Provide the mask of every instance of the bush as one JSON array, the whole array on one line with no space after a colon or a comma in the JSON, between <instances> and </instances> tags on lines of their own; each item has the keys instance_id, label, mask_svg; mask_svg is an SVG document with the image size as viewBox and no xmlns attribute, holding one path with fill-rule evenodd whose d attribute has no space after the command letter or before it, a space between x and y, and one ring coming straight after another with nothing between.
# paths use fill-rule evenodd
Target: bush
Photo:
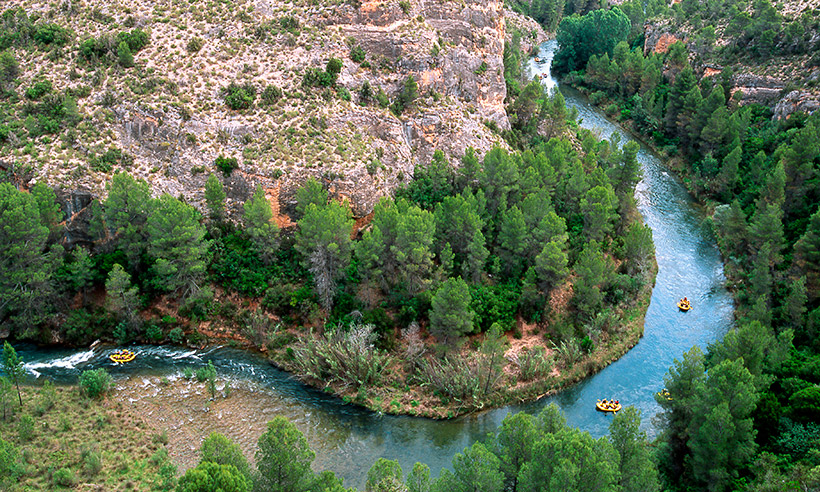
<instances>
[{"instance_id":1,"label":"bush","mask_svg":"<svg viewBox=\"0 0 820 492\"><path fill-rule=\"evenodd\" d=\"M285 30L293 34L297 34L300 29L300 25L299 21L294 17L289 15L285 15L279 19L280 26Z\"/></svg>"},{"instance_id":2,"label":"bush","mask_svg":"<svg viewBox=\"0 0 820 492\"><path fill-rule=\"evenodd\" d=\"M212 379L216 377L216 371L213 365L212 361L209 361L207 366L200 368L196 370L196 378L198 382L204 382L208 380Z\"/></svg>"},{"instance_id":3,"label":"bush","mask_svg":"<svg viewBox=\"0 0 820 492\"><path fill-rule=\"evenodd\" d=\"M391 359L389 355L378 350L374 346L375 336L372 325L352 325L347 332L338 331L319 337L310 336L294 347L294 360L296 372L305 377L331 382L338 382L345 386L351 386L355 389L377 383Z\"/></svg>"},{"instance_id":4,"label":"bush","mask_svg":"<svg viewBox=\"0 0 820 492\"><path fill-rule=\"evenodd\" d=\"M117 50L118 61L120 65L126 68L134 67L134 58L128 43L123 41L119 43Z\"/></svg>"},{"instance_id":5,"label":"bush","mask_svg":"<svg viewBox=\"0 0 820 492\"><path fill-rule=\"evenodd\" d=\"M27 414L23 414L20 418L18 425L18 431L19 439L24 442L29 441L33 437L34 433L34 421L33 417Z\"/></svg>"},{"instance_id":6,"label":"bush","mask_svg":"<svg viewBox=\"0 0 820 492\"><path fill-rule=\"evenodd\" d=\"M40 99L44 95L50 93L53 89L52 83L48 80L43 80L35 83L29 88L25 92L25 96L29 99L36 100Z\"/></svg>"},{"instance_id":7,"label":"bush","mask_svg":"<svg viewBox=\"0 0 820 492\"><path fill-rule=\"evenodd\" d=\"M186 51L193 53L200 51L204 45L204 40L198 37L193 37L188 43L186 47Z\"/></svg>"},{"instance_id":8,"label":"bush","mask_svg":"<svg viewBox=\"0 0 820 492\"><path fill-rule=\"evenodd\" d=\"M48 45L53 44L57 46L63 46L69 42L71 37L71 32L67 29L63 28L56 24L46 24L38 27L33 35L33 39L40 44Z\"/></svg>"},{"instance_id":9,"label":"bush","mask_svg":"<svg viewBox=\"0 0 820 492\"><path fill-rule=\"evenodd\" d=\"M120 32L117 36L116 40L118 45L124 42L126 43L131 53L136 53L149 44L149 35L140 29L134 29L129 32Z\"/></svg>"},{"instance_id":10,"label":"bush","mask_svg":"<svg viewBox=\"0 0 820 492\"><path fill-rule=\"evenodd\" d=\"M178 327L169 330L168 337L171 342L175 344L181 344L184 339L184 333L182 329Z\"/></svg>"},{"instance_id":11,"label":"bush","mask_svg":"<svg viewBox=\"0 0 820 492\"><path fill-rule=\"evenodd\" d=\"M518 364L522 381L527 381L535 379L542 379L548 376L552 370L552 360L546 354L546 350L544 347L536 346L518 356Z\"/></svg>"},{"instance_id":12,"label":"bush","mask_svg":"<svg viewBox=\"0 0 820 492\"><path fill-rule=\"evenodd\" d=\"M107 392L112 384L112 379L108 372L105 369L101 368L100 369L85 371L81 374L79 382L81 392L92 398L95 398Z\"/></svg>"},{"instance_id":13,"label":"bush","mask_svg":"<svg viewBox=\"0 0 820 492\"><path fill-rule=\"evenodd\" d=\"M239 167L238 163L236 158L230 157L227 158L221 155L215 159L215 163L214 163L217 168L222 171L225 176L229 176L233 170Z\"/></svg>"},{"instance_id":14,"label":"bush","mask_svg":"<svg viewBox=\"0 0 820 492\"><path fill-rule=\"evenodd\" d=\"M54 484L58 486L67 487L73 487L76 483L76 478L74 473L71 469L67 468L62 468L53 473L52 479Z\"/></svg>"},{"instance_id":15,"label":"bush","mask_svg":"<svg viewBox=\"0 0 820 492\"><path fill-rule=\"evenodd\" d=\"M363 48L355 44L351 49L350 54L350 59L357 63L362 63L366 57L366 53Z\"/></svg>"},{"instance_id":16,"label":"bush","mask_svg":"<svg viewBox=\"0 0 820 492\"><path fill-rule=\"evenodd\" d=\"M149 341L154 342L161 342L165 336L163 332L162 328L154 324L150 324L146 330L146 336Z\"/></svg>"},{"instance_id":17,"label":"bush","mask_svg":"<svg viewBox=\"0 0 820 492\"><path fill-rule=\"evenodd\" d=\"M562 342L558 345L554 345L554 351L557 357L561 362L564 368L569 368L580 360L583 355L581 345L576 338L572 338Z\"/></svg>"},{"instance_id":18,"label":"bush","mask_svg":"<svg viewBox=\"0 0 820 492\"><path fill-rule=\"evenodd\" d=\"M476 367L475 360L464 355L458 354L450 355L441 360L435 359L422 359L419 363L419 369L418 376L423 385L429 386L432 391L448 396L460 401L472 398L480 392L481 380Z\"/></svg>"},{"instance_id":19,"label":"bush","mask_svg":"<svg viewBox=\"0 0 820 492\"><path fill-rule=\"evenodd\" d=\"M249 109L253 105L256 95L256 89L252 84L248 83L241 85L234 83L232 83L221 91L226 104L230 109L237 110L242 110Z\"/></svg>"},{"instance_id":20,"label":"bush","mask_svg":"<svg viewBox=\"0 0 820 492\"><path fill-rule=\"evenodd\" d=\"M102 469L102 454L98 451L87 449L83 449L81 453L82 467L85 474L90 477L96 476Z\"/></svg>"},{"instance_id":21,"label":"bush","mask_svg":"<svg viewBox=\"0 0 820 492\"><path fill-rule=\"evenodd\" d=\"M281 89L273 85L269 85L262 91L261 96L262 104L267 106L274 104L281 99L283 94Z\"/></svg>"}]
</instances>

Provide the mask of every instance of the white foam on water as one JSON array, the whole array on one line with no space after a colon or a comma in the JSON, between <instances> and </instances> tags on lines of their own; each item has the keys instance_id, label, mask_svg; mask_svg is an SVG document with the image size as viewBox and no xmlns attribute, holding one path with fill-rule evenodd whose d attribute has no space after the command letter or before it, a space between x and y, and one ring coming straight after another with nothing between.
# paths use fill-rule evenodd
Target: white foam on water
<instances>
[{"instance_id":1,"label":"white foam on water","mask_svg":"<svg viewBox=\"0 0 820 492\"><path fill-rule=\"evenodd\" d=\"M26 370L39 377L40 373L36 369L64 368L62 369L75 369L78 365L89 361L94 358L95 354L93 350L88 350L88 351L76 353L68 356L47 362L31 363L23 364Z\"/></svg>"}]
</instances>

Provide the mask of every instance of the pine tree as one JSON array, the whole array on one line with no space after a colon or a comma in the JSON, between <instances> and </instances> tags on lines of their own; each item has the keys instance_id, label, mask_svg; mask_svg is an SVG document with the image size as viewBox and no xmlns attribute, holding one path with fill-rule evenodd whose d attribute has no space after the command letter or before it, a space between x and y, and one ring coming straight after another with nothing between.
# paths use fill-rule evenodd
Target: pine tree
<instances>
[{"instance_id":1,"label":"pine tree","mask_svg":"<svg viewBox=\"0 0 820 492\"><path fill-rule=\"evenodd\" d=\"M568 258L566 253L560 244L555 241L551 241L545 244L541 252L535 259L534 270L537 276L539 288L547 295L556 287L565 280L569 273L568 266Z\"/></svg>"},{"instance_id":2,"label":"pine tree","mask_svg":"<svg viewBox=\"0 0 820 492\"><path fill-rule=\"evenodd\" d=\"M585 197L581 199L580 208L584 216L584 228L585 234L589 240L602 241L613 232L613 226L618 217L616 210L618 202L616 197L611 188L607 186L597 186L589 190Z\"/></svg>"},{"instance_id":3,"label":"pine tree","mask_svg":"<svg viewBox=\"0 0 820 492\"><path fill-rule=\"evenodd\" d=\"M206 273L211 254L209 250L210 242L204 239L206 231L199 221L201 217L196 209L164 193L151 203L151 213L147 220L145 228L147 235L147 253L157 260L152 267L154 284L161 289L178 292L185 297L198 292Z\"/></svg>"},{"instance_id":4,"label":"pine tree","mask_svg":"<svg viewBox=\"0 0 820 492\"><path fill-rule=\"evenodd\" d=\"M260 490L287 491L299 491L308 490L314 475L311 469L311 465L316 455L310 448L303 434L290 422L285 417L279 416L268 422L266 432L259 437L256 455L257 466L259 473L255 485Z\"/></svg>"},{"instance_id":5,"label":"pine tree","mask_svg":"<svg viewBox=\"0 0 820 492\"><path fill-rule=\"evenodd\" d=\"M4 343L2 355L2 365L4 371L12 383L16 386L20 406L22 409L22 399L19 385L20 381L25 375L25 371L22 359L19 356L16 351L7 340Z\"/></svg>"},{"instance_id":6,"label":"pine tree","mask_svg":"<svg viewBox=\"0 0 820 492\"><path fill-rule=\"evenodd\" d=\"M630 226L626 234L623 238L623 248L627 261L627 268L630 273L645 272L654 253L654 246L651 228L639 222L633 222Z\"/></svg>"},{"instance_id":7,"label":"pine tree","mask_svg":"<svg viewBox=\"0 0 820 492\"><path fill-rule=\"evenodd\" d=\"M309 205L314 204L321 207L328 203L328 193L323 188L321 183L317 180L313 178L308 178L302 187L296 193L296 220L301 219L304 215Z\"/></svg>"},{"instance_id":8,"label":"pine tree","mask_svg":"<svg viewBox=\"0 0 820 492\"><path fill-rule=\"evenodd\" d=\"M609 439L619 457L620 487L623 492L651 492L660 490L660 485L658 481L658 472L653 460L653 455L648 445L646 433L640 430L640 411L634 407L630 406L617 413L609 427Z\"/></svg>"},{"instance_id":9,"label":"pine tree","mask_svg":"<svg viewBox=\"0 0 820 492\"><path fill-rule=\"evenodd\" d=\"M753 381L753 377L740 360L726 360L709 370L707 380L696 389L691 427L692 432L688 444L692 454L691 464L694 478L704 484L711 490L724 490L753 455L755 450L755 433L752 416L758 397Z\"/></svg>"},{"instance_id":10,"label":"pine tree","mask_svg":"<svg viewBox=\"0 0 820 492\"><path fill-rule=\"evenodd\" d=\"M820 294L820 207L812 216L806 231L795 244L794 249L794 264L798 270L806 276L806 281L807 291L811 300L815 300Z\"/></svg>"},{"instance_id":11,"label":"pine tree","mask_svg":"<svg viewBox=\"0 0 820 492\"><path fill-rule=\"evenodd\" d=\"M602 288L607 282L613 271L608 268L599 243L593 240L586 245L580 254L574 268L578 276L574 284L574 290L573 303L578 310L581 317L585 319L591 319L602 309L604 298Z\"/></svg>"},{"instance_id":12,"label":"pine tree","mask_svg":"<svg viewBox=\"0 0 820 492\"><path fill-rule=\"evenodd\" d=\"M403 489L403 472L397 460L388 460L384 458L378 458L368 471L365 491L372 492L385 492L398 491Z\"/></svg>"},{"instance_id":13,"label":"pine tree","mask_svg":"<svg viewBox=\"0 0 820 492\"><path fill-rule=\"evenodd\" d=\"M42 321L47 313L50 305L50 297L53 293L52 274L61 259L62 247L52 247L50 252L46 252L46 243L49 232L48 228L41 223L41 213L36 199L30 194L20 192L9 183L0 183L0 272L4 272L0 276L0 321L9 321L13 325L24 329L22 335Z\"/></svg>"},{"instance_id":14,"label":"pine tree","mask_svg":"<svg viewBox=\"0 0 820 492\"><path fill-rule=\"evenodd\" d=\"M270 204L263 189L259 186L250 199L243 204L246 231L251 240L255 250L265 265L271 265L275 259L275 255L279 245L279 227L273 220L273 215Z\"/></svg>"},{"instance_id":15,"label":"pine tree","mask_svg":"<svg viewBox=\"0 0 820 492\"><path fill-rule=\"evenodd\" d=\"M435 236L435 218L433 214L416 206L410 206L401 213L399 223L397 224L395 245L389 251L396 260L399 280L405 285L409 294L414 295L427 289L432 277L433 267L433 244Z\"/></svg>"},{"instance_id":16,"label":"pine tree","mask_svg":"<svg viewBox=\"0 0 820 492\"><path fill-rule=\"evenodd\" d=\"M433 296L429 313L430 325L430 332L439 340L449 343L473 331L473 324L474 312L470 306L472 298L468 286L461 277L446 279Z\"/></svg>"},{"instance_id":17,"label":"pine tree","mask_svg":"<svg viewBox=\"0 0 820 492\"><path fill-rule=\"evenodd\" d=\"M317 293L325 310L330 311L336 292L336 282L342 278L351 258L351 240L350 235L353 224L348 203L341 204L332 202L321 207L312 202L306 209L305 214L299 222L299 229L296 235L295 247L302 256L303 265L312 273Z\"/></svg>"},{"instance_id":18,"label":"pine tree","mask_svg":"<svg viewBox=\"0 0 820 492\"><path fill-rule=\"evenodd\" d=\"M205 199L207 208L209 212L209 217L212 221L219 222L225 219L226 205L225 203L226 195L222 184L214 174L210 174L205 185Z\"/></svg>"},{"instance_id":19,"label":"pine tree","mask_svg":"<svg viewBox=\"0 0 820 492\"><path fill-rule=\"evenodd\" d=\"M416 462L414 465L406 480L406 484L409 492L430 492L432 484L430 477L430 469L428 465Z\"/></svg>"},{"instance_id":20,"label":"pine tree","mask_svg":"<svg viewBox=\"0 0 820 492\"><path fill-rule=\"evenodd\" d=\"M513 206L502 213L498 236L498 241L501 247L500 256L504 264L504 270L505 274L518 278L523 270L523 255L528 243L529 236L523 214L517 206Z\"/></svg>"},{"instance_id":21,"label":"pine tree","mask_svg":"<svg viewBox=\"0 0 820 492\"><path fill-rule=\"evenodd\" d=\"M108 196L104 204L106 226L115 237L119 248L126 254L131 268L135 270L146 245L146 234L144 230L148 215L148 209L150 201L150 186L143 180L138 180L126 173L117 173L112 178L108 188Z\"/></svg>"},{"instance_id":22,"label":"pine tree","mask_svg":"<svg viewBox=\"0 0 820 492\"><path fill-rule=\"evenodd\" d=\"M139 323L138 310L140 304L138 287L132 286L131 277L123 268L120 264L114 264L109 274L105 284L107 296L107 301L111 310L117 313L131 325L134 326Z\"/></svg>"},{"instance_id":23,"label":"pine tree","mask_svg":"<svg viewBox=\"0 0 820 492\"><path fill-rule=\"evenodd\" d=\"M500 470L500 460L481 443L477 442L464 450L464 454L457 453L452 461L453 473L445 468L434 484L433 491L438 492L469 492L473 491L492 492L501 492L503 488L503 475Z\"/></svg>"}]
</instances>

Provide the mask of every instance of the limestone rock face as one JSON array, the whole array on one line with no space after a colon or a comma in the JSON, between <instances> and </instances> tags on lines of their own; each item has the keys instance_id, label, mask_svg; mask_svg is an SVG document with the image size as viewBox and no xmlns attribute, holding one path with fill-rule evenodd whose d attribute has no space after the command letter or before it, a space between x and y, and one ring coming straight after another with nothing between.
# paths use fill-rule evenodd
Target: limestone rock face
<instances>
[{"instance_id":1,"label":"limestone rock face","mask_svg":"<svg viewBox=\"0 0 820 492\"><path fill-rule=\"evenodd\" d=\"M785 86L784 82L772 77L761 76L749 74L738 74L733 81L733 93L740 91L741 94L740 103L742 105L755 103L772 107L780 98L781 92Z\"/></svg>"},{"instance_id":2,"label":"limestone rock face","mask_svg":"<svg viewBox=\"0 0 820 492\"><path fill-rule=\"evenodd\" d=\"M434 1L430 0L342 2L338 4L276 0L236 0L228 9L218 3L166 12L147 0L137 0L125 8L109 3L100 11L121 26L130 23L150 33L150 44L135 55L136 68L101 70L65 57L57 64L36 53L15 53L25 70L20 78L25 86L43 75L38 67L48 62L54 87L87 87L91 95L76 102L84 120L73 143L61 156L38 167L37 179L62 189L67 205L76 190L103 198L112 173L126 172L150 182L154 194L169 193L203 209L205 181L210 173L216 173L225 185L230 213L237 217L242 204L259 185L265 190L281 226L289 224L295 192L310 176L323 182L335 199L348 199L355 217L367 216L380 198L412 178L415 164L426 164L437 149L455 166L469 146L482 155L496 145L507 145L491 128L509 129L503 68L506 16L502 0ZM107 35L113 27L84 21L92 12L54 10L53 21L75 31L77 40ZM341 59L343 67L334 88L308 87L301 83L308 69L323 70L330 58ZM379 92L394 102L411 75L417 82L419 98L399 116L376 102ZM224 89L231 83L252 85L258 94L252 107L241 111L227 108ZM134 158L106 169L90 163L113 146ZM227 177L213 165L217 156L236 157L240 167ZM547 37L534 21L516 20L528 25L527 47ZM282 97L262 105L260 94L269 85L282 90ZM363 99L359 94L365 81L371 86L373 97ZM365 52L365 61L351 59L354 45ZM45 0L33 0L37 11L52 9ZM80 234L69 241L82 242L87 239ZM74 44L66 52L77 52Z\"/></svg>"},{"instance_id":3,"label":"limestone rock face","mask_svg":"<svg viewBox=\"0 0 820 492\"><path fill-rule=\"evenodd\" d=\"M777 102L774 108L774 113L773 118L778 119L787 119L792 113L799 112L812 113L820 108L820 96L806 92L795 90L790 92L783 98Z\"/></svg>"}]
</instances>

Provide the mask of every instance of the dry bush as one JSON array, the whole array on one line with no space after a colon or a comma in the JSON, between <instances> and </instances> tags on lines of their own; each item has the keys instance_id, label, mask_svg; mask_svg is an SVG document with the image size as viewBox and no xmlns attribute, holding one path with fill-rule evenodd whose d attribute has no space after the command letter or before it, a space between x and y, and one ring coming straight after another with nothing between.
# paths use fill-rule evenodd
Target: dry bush
<instances>
[{"instance_id":1,"label":"dry bush","mask_svg":"<svg viewBox=\"0 0 820 492\"><path fill-rule=\"evenodd\" d=\"M356 389L378 383L384 370L391 361L391 356L375 348L374 344L376 336L373 332L374 326L369 324L364 325L352 324L347 331L338 330L319 337L309 336L294 347L295 371L302 376L339 383L346 387L351 386Z\"/></svg>"}]
</instances>

